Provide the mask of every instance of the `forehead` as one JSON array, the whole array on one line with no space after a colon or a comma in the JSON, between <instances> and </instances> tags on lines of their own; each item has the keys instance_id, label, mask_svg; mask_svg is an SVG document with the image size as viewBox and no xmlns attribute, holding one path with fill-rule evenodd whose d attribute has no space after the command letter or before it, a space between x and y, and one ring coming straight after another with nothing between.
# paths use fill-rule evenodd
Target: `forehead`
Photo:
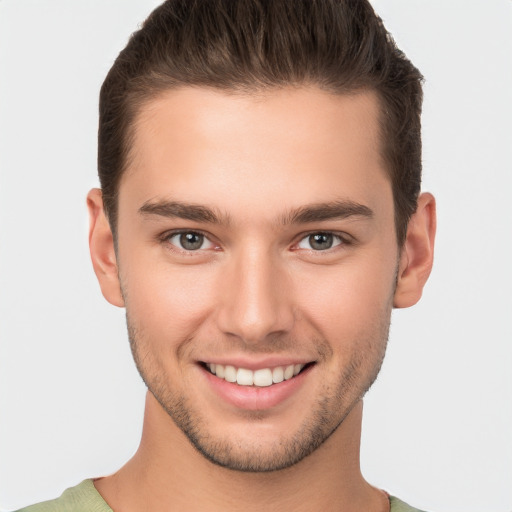
<instances>
[{"instance_id":1,"label":"forehead","mask_svg":"<svg viewBox=\"0 0 512 512\"><path fill-rule=\"evenodd\" d=\"M261 207L264 200L267 212L274 207L299 207L305 203L342 199L349 199L364 203L374 202L383 196L390 200L390 184L381 161L379 147L379 105L376 95L370 91L347 95L334 95L315 88L284 88L257 94L237 94L202 88L189 87L167 92L145 104L136 120L129 165L120 183L120 208L123 199L141 204L149 200L169 197L184 201L215 206L223 205L234 210Z\"/></svg>"}]
</instances>

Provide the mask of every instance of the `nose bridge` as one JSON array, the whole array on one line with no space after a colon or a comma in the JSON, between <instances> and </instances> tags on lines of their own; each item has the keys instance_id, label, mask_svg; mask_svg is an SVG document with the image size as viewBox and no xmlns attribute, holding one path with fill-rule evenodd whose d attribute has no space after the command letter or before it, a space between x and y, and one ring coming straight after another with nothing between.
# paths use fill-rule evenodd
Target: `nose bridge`
<instances>
[{"instance_id":1,"label":"nose bridge","mask_svg":"<svg viewBox=\"0 0 512 512\"><path fill-rule=\"evenodd\" d=\"M290 296L287 292L288 287L287 278L278 258L269 248L253 246L240 250L230 258L229 267L226 271L223 298L220 303L219 320L219 328L227 334L235 335L248 343L261 341L271 334L283 333L291 329L293 322L293 310Z\"/></svg>"}]
</instances>

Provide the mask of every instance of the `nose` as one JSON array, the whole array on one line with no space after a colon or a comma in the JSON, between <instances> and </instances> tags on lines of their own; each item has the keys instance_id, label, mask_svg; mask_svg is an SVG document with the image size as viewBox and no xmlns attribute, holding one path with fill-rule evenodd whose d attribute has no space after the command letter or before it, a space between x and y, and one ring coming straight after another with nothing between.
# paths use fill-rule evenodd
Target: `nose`
<instances>
[{"instance_id":1,"label":"nose","mask_svg":"<svg viewBox=\"0 0 512 512\"><path fill-rule=\"evenodd\" d=\"M235 336L248 344L252 344L265 341L269 336L287 333L291 330L294 322L293 296L290 289L290 279L281 263L271 256L268 251L252 248L232 258L222 276L222 283L220 288L217 319L220 330L228 335Z\"/></svg>"}]
</instances>

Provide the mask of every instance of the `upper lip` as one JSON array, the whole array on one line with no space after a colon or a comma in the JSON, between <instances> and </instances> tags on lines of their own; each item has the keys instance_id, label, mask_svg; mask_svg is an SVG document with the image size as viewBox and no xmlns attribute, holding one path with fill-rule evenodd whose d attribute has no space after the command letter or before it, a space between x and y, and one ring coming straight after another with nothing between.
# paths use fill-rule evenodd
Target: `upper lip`
<instances>
[{"instance_id":1,"label":"upper lip","mask_svg":"<svg viewBox=\"0 0 512 512\"><path fill-rule=\"evenodd\" d=\"M206 364L209 363L233 366L237 368L243 368L255 371L256 370L266 368L272 368L281 366L285 367L291 365L300 364L307 365L305 364L316 362L313 360L299 357L267 356L267 357L255 359L256 358L238 357L214 357L201 360L201 362Z\"/></svg>"}]
</instances>

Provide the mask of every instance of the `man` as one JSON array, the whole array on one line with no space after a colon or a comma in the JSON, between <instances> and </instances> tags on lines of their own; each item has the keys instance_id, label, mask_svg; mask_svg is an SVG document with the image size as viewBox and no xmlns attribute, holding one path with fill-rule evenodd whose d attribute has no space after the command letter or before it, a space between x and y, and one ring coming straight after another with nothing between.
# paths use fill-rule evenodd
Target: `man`
<instances>
[{"instance_id":1,"label":"man","mask_svg":"<svg viewBox=\"0 0 512 512\"><path fill-rule=\"evenodd\" d=\"M406 308L418 302L432 265L436 205L431 194L420 194L421 168L420 116L422 76L395 46L369 4L361 0L288 1L170 0L155 10L119 56L103 84L100 100L99 169L101 188L88 193L91 257L103 294L110 303L125 308L131 347L138 368L148 388L142 440L136 455L114 475L84 482L54 501L28 508L33 512L51 510L177 510L182 511L251 510L405 511L414 509L367 483L358 468L363 396L376 378L385 353L392 307Z\"/></svg>"}]
</instances>

